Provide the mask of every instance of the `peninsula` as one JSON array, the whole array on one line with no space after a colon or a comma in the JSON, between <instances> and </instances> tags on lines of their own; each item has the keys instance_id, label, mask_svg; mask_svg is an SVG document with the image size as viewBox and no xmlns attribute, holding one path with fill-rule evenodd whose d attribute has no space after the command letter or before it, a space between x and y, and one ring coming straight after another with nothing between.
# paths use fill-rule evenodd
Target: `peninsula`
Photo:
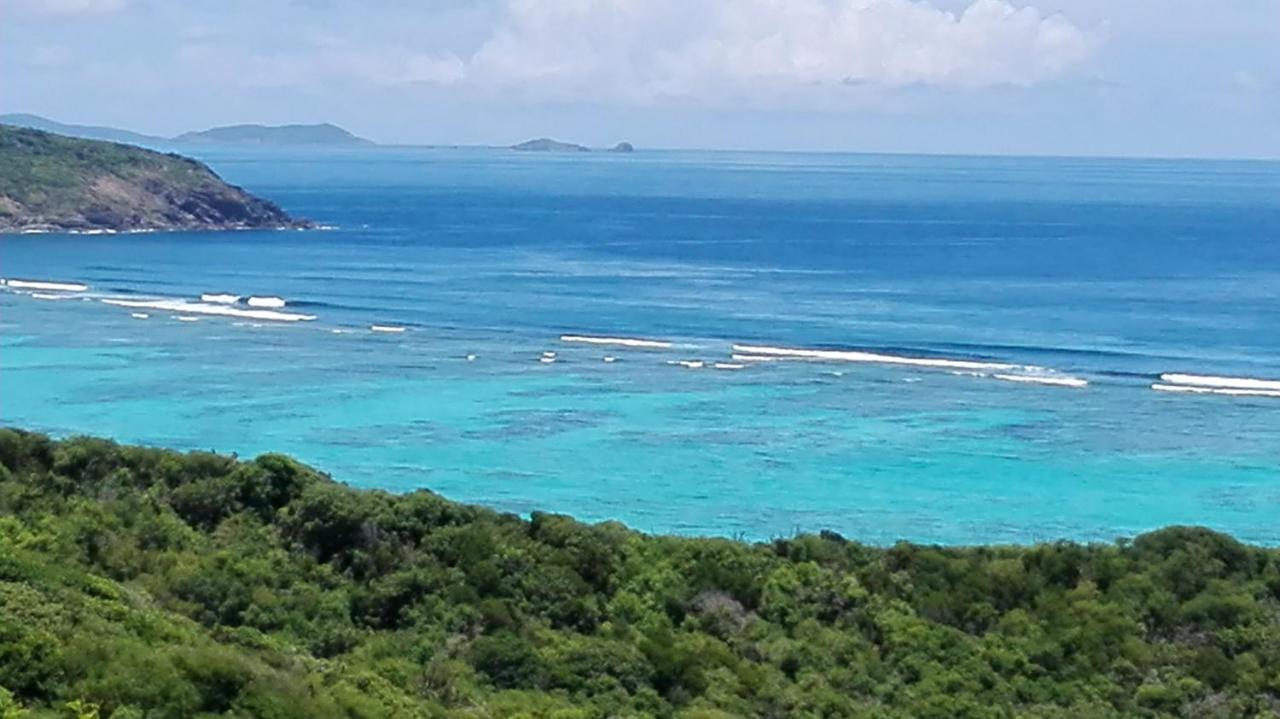
<instances>
[{"instance_id":1,"label":"peninsula","mask_svg":"<svg viewBox=\"0 0 1280 719\"><path fill-rule=\"evenodd\" d=\"M305 228L311 223L292 218L277 205L224 182L209 167L193 159L117 143L67 137L37 130L0 125L0 232L199 230Z\"/></svg>"}]
</instances>

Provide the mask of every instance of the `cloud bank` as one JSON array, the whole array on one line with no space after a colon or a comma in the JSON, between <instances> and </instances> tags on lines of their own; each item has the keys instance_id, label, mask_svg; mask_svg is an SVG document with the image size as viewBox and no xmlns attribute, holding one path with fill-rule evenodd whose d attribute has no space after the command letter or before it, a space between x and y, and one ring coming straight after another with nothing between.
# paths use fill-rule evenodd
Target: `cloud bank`
<instances>
[{"instance_id":1,"label":"cloud bank","mask_svg":"<svg viewBox=\"0 0 1280 719\"><path fill-rule=\"evenodd\" d=\"M953 13L919 0L511 0L493 35L467 61L460 81L562 96L597 94L633 101L672 96L756 93L799 87L926 85L957 88L978 88L1000 85L1029 86L1055 78L1088 59L1096 47L1096 40L1061 15L1042 13L1032 7L1017 7L1006 0L976 0L961 12Z\"/></svg>"},{"instance_id":2,"label":"cloud bank","mask_svg":"<svg viewBox=\"0 0 1280 719\"><path fill-rule=\"evenodd\" d=\"M506 0L491 5L484 31L465 47L445 43L385 37L377 44L359 40L360 34L296 36L269 49L217 42L193 42L178 53L185 73L219 84L261 87L323 86L338 83L383 87L416 86L472 97L535 102L596 102L643 105L678 99L714 105L789 106L791 102L813 105L839 98L906 87L977 89L997 86L1028 87L1063 76L1089 60L1098 40L1063 16L1002 0L976 0L956 13L924 0ZM92 0L57 0L66 4Z\"/></svg>"}]
</instances>

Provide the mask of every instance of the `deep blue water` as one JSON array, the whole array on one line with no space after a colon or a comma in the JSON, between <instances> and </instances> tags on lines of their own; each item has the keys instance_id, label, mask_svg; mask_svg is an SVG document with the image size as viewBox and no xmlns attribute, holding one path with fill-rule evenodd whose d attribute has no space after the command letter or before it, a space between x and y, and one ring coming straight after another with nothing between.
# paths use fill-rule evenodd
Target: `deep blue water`
<instances>
[{"instance_id":1,"label":"deep blue water","mask_svg":"<svg viewBox=\"0 0 1280 719\"><path fill-rule=\"evenodd\" d=\"M193 151L228 179L336 229L326 231L0 237L0 275L90 286L59 301L25 290L0 292L0 422L62 434L89 433L163 446L295 454L353 485L403 490L419 487L513 511L554 510L591 520L618 519L644 530L764 538L827 527L861 540L959 543L1112 538L1175 523L1207 525L1255 542L1280 543L1280 400L1280 384L1160 378L1167 373L1280 381L1280 163L725 153L535 155L496 150L273 151L201 148ZM196 301L205 292L284 297L284 313L316 316L297 323L200 314L208 306L129 307L102 302ZM812 361L733 360L734 343L775 348L851 350L874 353ZM564 333L671 342L667 349L642 349L562 342ZM1152 384L1213 390L1205 393L1155 391ZM371 324L405 328L401 333L371 332Z\"/></svg>"}]
</instances>

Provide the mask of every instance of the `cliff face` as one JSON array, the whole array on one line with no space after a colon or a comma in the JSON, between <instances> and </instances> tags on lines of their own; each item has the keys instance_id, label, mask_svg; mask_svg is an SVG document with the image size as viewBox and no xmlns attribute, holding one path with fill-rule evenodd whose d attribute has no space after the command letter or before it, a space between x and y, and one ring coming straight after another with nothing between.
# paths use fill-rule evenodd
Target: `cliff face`
<instances>
[{"instance_id":1,"label":"cliff face","mask_svg":"<svg viewBox=\"0 0 1280 719\"><path fill-rule=\"evenodd\" d=\"M293 219L277 205L224 182L207 166L189 158L115 143L70 138L41 131L0 125L0 232L69 231L205 230L308 227L309 222Z\"/></svg>"}]
</instances>

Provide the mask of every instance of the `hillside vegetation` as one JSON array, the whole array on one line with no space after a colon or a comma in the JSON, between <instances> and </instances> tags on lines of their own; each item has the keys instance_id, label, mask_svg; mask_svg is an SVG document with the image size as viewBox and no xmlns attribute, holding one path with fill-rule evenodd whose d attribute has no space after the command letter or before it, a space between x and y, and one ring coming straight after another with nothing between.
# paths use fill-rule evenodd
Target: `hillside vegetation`
<instances>
[{"instance_id":1,"label":"hillside vegetation","mask_svg":"<svg viewBox=\"0 0 1280 719\"><path fill-rule=\"evenodd\" d=\"M221 180L210 168L194 160L117 143L71 138L31 129L0 125L0 232L75 230L151 230L269 228L306 226L292 219L275 204L258 198Z\"/></svg>"},{"instance_id":2,"label":"hillside vegetation","mask_svg":"<svg viewBox=\"0 0 1280 719\"><path fill-rule=\"evenodd\" d=\"M425 491L401 495L347 488L282 455L246 461L204 453L183 454L81 438L62 441L14 430L0 430L0 713L4 717L674 717L708 719L731 717L1275 717L1280 705L1280 554L1201 529L1171 528L1112 545L948 548L919 546L867 547L828 533L760 544L644 535L611 523L591 526L549 514L520 517L451 502Z\"/></svg>"}]
</instances>

